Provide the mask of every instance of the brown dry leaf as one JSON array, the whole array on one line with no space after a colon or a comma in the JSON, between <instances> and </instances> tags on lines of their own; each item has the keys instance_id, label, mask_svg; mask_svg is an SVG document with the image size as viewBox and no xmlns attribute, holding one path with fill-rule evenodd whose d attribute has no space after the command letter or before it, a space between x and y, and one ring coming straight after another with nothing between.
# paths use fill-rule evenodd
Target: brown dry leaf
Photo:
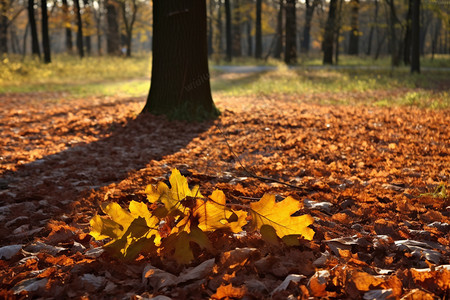
<instances>
[{"instance_id":1,"label":"brown dry leaf","mask_svg":"<svg viewBox=\"0 0 450 300\"><path fill-rule=\"evenodd\" d=\"M240 299L244 297L246 293L247 292L245 288L237 287L233 287L232 284L228 284L230 285L222 285L217 289L216 293L211 296L212 299Z\"/></svg>"},{"instance_id":2,"label":"brown dry leaf","mask_svg":"<svg viewBox=\"0 0 450 300\"><path fill-rule=\"evenodd\" d=\"M371 275L365 272L356 271L351 274L350 281L354 283L356 287L359 291L369 291L369 290L378 286L383 283L384 283L385 280L381 278Z\"/></svg>"}]
</instances>

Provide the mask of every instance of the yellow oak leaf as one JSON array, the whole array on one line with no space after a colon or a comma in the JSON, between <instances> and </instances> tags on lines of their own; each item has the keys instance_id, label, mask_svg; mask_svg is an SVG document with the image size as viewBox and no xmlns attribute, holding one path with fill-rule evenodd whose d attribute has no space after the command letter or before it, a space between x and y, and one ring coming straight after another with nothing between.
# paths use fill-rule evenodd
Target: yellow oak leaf
<instances>
[{"instance_id":1,"label":"yellow oak leaf","mask_svg":"<svg viewBox=\"0 0 450 300\"><path fill-rule=\"evenodd\" d=\"M197 199L197 203L193 210L194 211L193 215L198 219L198 227L204 231L212 231L220 229L230 229L233 233L237 233L243 231L241 227L247 224L246 218L247 216L247 212L241 211L234 211L226 206L226 199L224 193L219 190L215 190L210 197L210 200L204 201L201 199Z\"/></svg>"},{"instance_id":2,"label":"yellow oak leaf","mask_svg":"<svg viewBox=\"0 0 450 300\"><path fill-rule=\"evenodd\" d=\"M265 225L273 227L278 237L282 238L287 235L301 235L308 240L313 240L314 232L311 228L307 227L314 222L313 218L309 215L295 216L290 216L301 208L301 203L290 196L286 198L283 201L276 203L274 195L266 194L259 201L250 204L250 214L252 218L254 226L258 229Z\"/></svg>"}]
</instances>

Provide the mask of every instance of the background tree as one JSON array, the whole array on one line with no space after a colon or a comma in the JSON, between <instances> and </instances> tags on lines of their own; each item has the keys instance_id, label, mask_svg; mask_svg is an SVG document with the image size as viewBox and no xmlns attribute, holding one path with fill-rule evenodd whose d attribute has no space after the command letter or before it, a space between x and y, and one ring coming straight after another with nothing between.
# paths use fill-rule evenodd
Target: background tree
<instances>
[{"instance_id":1,"label":"background tree","mask_svg":"<svg viewBox=\"0 0 450 300\"><path fill-rule=\"evenodd\" d=\"M335 32L334 29L336 18L337 0L330 0L329 6L328 17L326 23L324 35L323 46L322 44L323 50L323 64L333 64L333 52L334 36Z\"/></svg>"},{"instance_id":2,"label":"background tree","mask_svg":"<svg viewBox=\"0 0 450 300\"><path fill-rule=\"evenodd\" d=\"M72 35L71 24L71 20L69 12L69 6L67 0L62 0L63 21L64 22L65 34L65 40L66 50L70 53L72 52L73 48Z\"/></svg>"},{"instance_id":3,"label":"background tree","mask_svg":"<svg viewBox=\"0 0 450 300\"><path fill-rule=\"evenodd\" d=\"M28 15L31 33L32 45L32 54L37 56L40 57L40 51L38 38L36 22L35 17L35 11L34 4L35 6L34 0L28 0L28 7L27 5L28 11Z\"/></svg>"},{"instance_id":4,"label":"background tree","mask_svg":"<svg viewBox=\"0 0 450 300\"><path fill-rule=\"evenodd\" d=\"M80 4L79 0L74 0L77 24L77 37L76 41L78 53L81 59L82 58L84 57L84 52L83 33L83 25L82 21Z\"/></svg>"},{"instance_id":5,"label":"background tree","mask_svg":"<svg viewBox=\"0 0 450 300\"><path fill-rule=\"evenodd\" d=\"M263 45L262 44L262 0L256 0L256 10L255 31L255 58L260 59L262 58Z\"/></svg>"},{"instance_id":6,"label":"background tree","mask_svg":"<svg viewBox=\"0 0 450 300\"><path fill-rule=\"evenodd\" d=\"M351 55L358 55L359 53L359 36L360 36L358 23L359 13L360 1L358 0L352 0L350 1L351 11L351 29L349 39L349 49L348 54Z\"/></svg>"},{"instance_id":7,"label":"background tree","mask_svg":"<svg viewBox=\"0 0 450 300\"><path fill-rule=\"evenodd\" d=\"M139 7L137 3L137 0L123 0L119 2L121 9L124 27L125 27L126 37L126 56L129 57L131 56L131 52L133 32L133 28L135 23L138 10Z\"/></svg>"},{"instance_id":8,"label":"background tree","mask_svg":"<svg viewBox=\"0 0 450 300\"><path fill-rule=\"evenodd\" d=\"M234 0L233 3L233 23L232 21L233 26L233 30L232 32L233 36L232 43L232 47L233 51L232 52L234 57L239 57L242 55L241 36L241 7L240 0Z\"/></svg>"},{"instance_id":9,"label":"background tree","mask_svg":"<svg viewBox=\"0 0 450 300\"><path fill-rule=\"evenodd\" d=\"M8 52L8 30L15 20L23 10L25 8L22 6L18 7L14 7L15 1L13 0L0 0L0 54Z\"/></svg>"},{"instance_id":10,"label":"background tree","mask_svg":"<svg viewBox=\"0 0 450 300\"><path fill-rule=\"evenodd\" d=\"M41 3L42 23L42 27L41 25L42 31L42 40L43 44L44 60L45 63L49 63L51 62L50 41L49 35L48 20L47 1L46 0L42 0Z\"/></svg>"},{"instance_id":11,"label":"background tree","mask_svg":"<svg viewBox=\"0 0 450 300\"><path fill-rule=\"evenodd\" d=\"M143 112L150 112L156 114L163 114L173 118L184 119L208 119L216 117L218 113L212 100L209 77L207 53L207 39L206 0L153 0L153 59L150 91Z\"/></svg>"},{"instance_id":12,"label":"background tree","mask_svg":"<svg viewBox=\"0 0 450 300\"><path fill-rule=\"evenodd\" d=\"M225 23L226 31L226 60L231 62L232 58L232 44L233 46L232 39L232 30L231 11L231 7L230 0L225 0L224 5L225 3L225 13L226 25Z\"/></svg>"},{"instance_id":13,"label":"background tree","mask_svg":"<svg viewBox=\"0 0 450 300\"><path fill-rule=\"evenodd\" d=\"M305 0L305 13L303 31L300 46L300 51L303 53L308 53L310 48L310 39L311 25L315 8L317 7L320 2L320 0Z\"/></svg>"},{"instance_id":14,"label":"background tree","mask_svg":"<svg viewBox=\"0 0 450 300\"><path fill-rule=\"evenodd\" d=\"M412 35L411 64L411 73L420 73L420 0L413 0L412 11Z\"/></svg>"},{"instance_id":15,"label":"background tree","mask_svg":"<svg viewBox=\"0 0 450 300\"><path fill-rule=\"evenodd\" d=\"M274 58L281 58L281 55L283 51L283 20L284 4L284 0L279 0L279 3L277 19L276 38L274 54Z\"/></svg>"},{"instance_id":16,"label":"background tree","mask_svg":"<svg viewBox=\"0 0 450 300\"><path fill-rule=\"evenodd\" d=\"M295 63L297 58L296 52L297 52L296 42L297 38L296 39L297 34L296 25L296 11L295 0L286 0L286 9L285 7L286 15L286 26L285 57L284 61L288 64Z\"/></svg>"},{"instance_id":17,"label":"background tree","mask_svg":"<svg viewBox=\"0 0 450 300\"><path fill-rule=\"evenodd\" d=\"M118 20L117 7L118 4L113 0L105 0L106 10L107 32L107 53L110 55L120 55L120 40Z\"/></svg>"}]
</instances>

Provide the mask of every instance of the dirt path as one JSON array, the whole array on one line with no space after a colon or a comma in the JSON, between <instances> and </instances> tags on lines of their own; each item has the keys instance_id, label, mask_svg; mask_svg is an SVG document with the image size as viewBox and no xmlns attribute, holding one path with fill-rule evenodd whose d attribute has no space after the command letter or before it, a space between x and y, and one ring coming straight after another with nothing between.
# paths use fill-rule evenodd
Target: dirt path
<instances>
[{"instance_id":1,"label":"dirt path","mask_svg":"<svg viewBox=\"0 0 450 300\"><path fill-rule=\"evenodd\" d=\"M147 116L136 117L145 99L95 98L69 102L53 95L0 95L0 228L1 246L18 245L8 259L0 260L1 296L21 297L25 295L62 298L88 296L95 298L164 294L175 299L193 299L246 294L257 299L265 298L291 274L297 274L295 281L278 292L276 296L357 297L373 294L401 296L410 293L448 297L450 277L450 199L440 187L448 187L450 172L450 111L428 111L411 108L336 107L299 103L290 99L221 98L216 101L223 113L219 120L202 124L170 122L161 117ZM315 240L298 247L272 247L251 236L218 242L214 253L201 253L192 266L216 257L215 267L201 277L155 291L155 281L142 279L143 268L149 264L177 275L183 268L154 257L141 257L139 262L123 263L97 252L98 243L87 236L89 219L99 210L99 203L107 200L125 204L132 200L143 201L145 185L166 179L173 167L179 168L192 184L199 184L204 195L219 187L233 203L247 203L267 192L282 196L292 196L304 204L303 212L314 216ZM299 188L252 178L241 165L257 175L273 178ZM231 268L226 256L242 255ZM236 247L253 249L237 252Z\"/></svg>"}]
</instances>

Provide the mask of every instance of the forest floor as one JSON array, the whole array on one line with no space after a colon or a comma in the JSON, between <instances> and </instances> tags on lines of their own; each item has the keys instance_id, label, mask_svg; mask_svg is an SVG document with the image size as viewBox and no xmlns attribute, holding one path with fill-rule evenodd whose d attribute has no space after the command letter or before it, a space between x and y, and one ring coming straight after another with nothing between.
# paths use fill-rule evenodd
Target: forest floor
<instances>
[{"instance_id":1,"label":"forest floor","mask_svg":"<svg viewBox=\"0 0 450 300\"><path fill-rule=\"evenodd\" d=\"M202 123L169 122L165 118L139 114L145 98L91 97L78 100L64 100L64 95L56 93L0 94L0 298L100 298L165 299L264 299L305 299L312 297L383 299L450 299L450 199L448 193L450 179L450 109L430 110L411 107L391 107L318 105L297 96L251 97L215 97L222 114L218 120ZM294 247L268 245L255 235L236 235L230 238L216 239L212 252L198 252L192 265L183 267L156 257L141 256L133 262L123 262L109 256L89 234L89 221L100 209L100 202L113 201L125 206L132 200L145 201L145 186L167 179L172 168L178 168L191 185L198 184L203 194L208 195L216 188L222 189L231 203L248 204L268 192L282 197L291 196L303 203L301 213L314 216L314 239ZM339 94L323 93L315 97L339 97ZM252 175L275 179L263 180Z\"/></svg>"}]
</instances>

